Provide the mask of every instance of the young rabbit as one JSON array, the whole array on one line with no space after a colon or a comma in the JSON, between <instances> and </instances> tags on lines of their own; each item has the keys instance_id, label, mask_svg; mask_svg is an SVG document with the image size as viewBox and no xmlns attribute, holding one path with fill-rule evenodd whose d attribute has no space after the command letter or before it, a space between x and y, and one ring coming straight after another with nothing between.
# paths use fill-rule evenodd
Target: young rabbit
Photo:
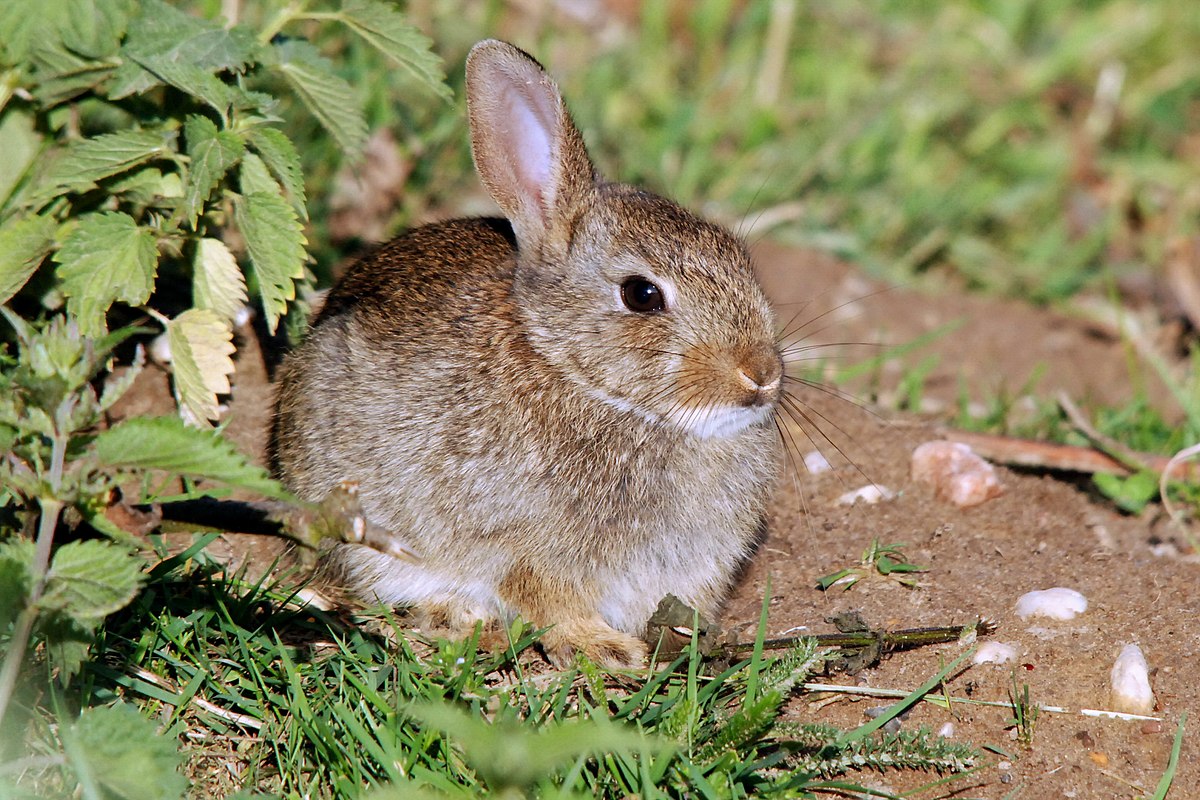
<instances>
[{"instance_id":1,"label":"young rabbit","mask_svg":"<svg viewBox=\"0 0 1200 800\"><path fill-rule=\"evenodd\" d=\"M771 313L742 244L726 231L653 194L599 178L556 86L532 57L505 42L477 43L467 59L467 96L473 154L479 177L507 219L460 219L413 229L353 266L330 294L305 342L282 366L273 451L279 475L300 497L318 501L342 482L356 483L364 513L389 546L338 545L328 557L328 571L361 599L421 607L460 626L522 617L550 629L542 641L548 657L560 666L579 652L606 666L637 666L647 653L639 637L658 602L669 592L706 615L716 615L735 575L761 540L767 498L780 462L781 444L773 423L783 370Z\"/></svg>"}]
</instances>

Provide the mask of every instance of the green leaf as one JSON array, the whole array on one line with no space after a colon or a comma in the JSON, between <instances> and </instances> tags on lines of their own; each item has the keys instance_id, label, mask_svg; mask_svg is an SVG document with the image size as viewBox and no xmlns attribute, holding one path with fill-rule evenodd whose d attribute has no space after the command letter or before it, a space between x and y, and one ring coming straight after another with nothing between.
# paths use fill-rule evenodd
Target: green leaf
<instances>
[{"instance_id":1,"label":"green leaf","mask_svg":"<svg viewBox=\"0 0 1200 800\"><path fill-rule=\"evenodd\" d=\"M1099 490L1122 510L1128 513L1140 513L1148 503L1155 499L1159 493L1159 478L1153 472L1143 471L1124 477L1109 473L1097 473L1093 475L1093 480Z\"/></svg>"},{"instance_id":2,"label":"green leaf","mask_svg":"<svg viewBox=\"0 0 1200 800\"><path fill-rule=\"evenodd\" d=\"M42 150L43 137L36 129L34 116L22 110L6 108L0 116L0 152L5 155L0 160L0 209L7 203L30 170Z\"/></svg>"},{"instance_id":3,"label":"green leaf","mask_svg":"<svg viewBox=\"0 0 1200 800\"><path fill-rule=\"evenodd\" d=\"M358 155L367 139L368 131L357 93L349 83L334 73L332 65L306 42L288 41L274 46L279 57L278 68L301 101L334 138L346 153Z\"/></svg>"},{"instance_id":4,"label":"green leaf","mask_svg":"<svg viewBox=\"0 0 1200 800\"><path fill-rule=\"evenodd\" d=\"M216 23L187 14L160 0L141 0L140 15L130 22L128 35L120 53L127 61L119 67L110 84L109 97L119 99L145 91L163 81L164 77L148 70L145 65L150 63L160 70L167 70L171 64L189 66L214 78L214 73L225 71L240 71L254 59L258 46L253 33L240 25L227 29Z\"/></svg>"},{"instance_id":5,"label":"green leaf","mask_svg":"<svg viewBox=\"0 0 1200 800\"><path fill-rule=\"evenodd\" d=\"M42 612L59 612L71 618L84 621L100 619L122 608L130 602L136 594L142 581L142 560L124 548L110 542L99 540L86 540L67 543L56 551L50 565L43 594L36 605Z\"/></svg>"},{"instance_id":6,"label":"green leaf","mask_svg":"<svg viewBox=\"0 0 1200 800\"><path fill-rule=\"evenodd\" d=\"M63 44L72 51L91 59L105 58L116 54L136 6L136 0L74 0L70 17L70 23L63 31Z\"/></svg>"},{"instance_id":7,"label":"green leaf","mask_svg":"<svg viewBox=\"0 0 1200 800\"><path fill-rule=\"evenodd\" d=\"M278 129L260 126L252 129L249 134L249 144L261 157L268 168L284 187L285 192L301 219L307 220L306 195L300 157L291 140Z\"/></svg>"},{"instance_id":8,"label":"green leaf","mask_svg":"<svg viewBox=\"0 0 1200 800\"><path fill-rule=\"evenodd\" d=\"M67 297L67 311L75 318L83 335L100 336L106 332L106 311L117 300L133 305L145 304L152 292L158 257L154 232L140 228L132 218L120 211L84 215L55 255L62 290Z\"/></svg>"},{"instance_id":9,"label":"green leaf","mask_svg":"<svg viewBox=\"0 0 1200 800\"><path fill-rule=\"evenodd\" d=\"M114 65L111 61L97 61L81 57L61 43L53 42L35 49L32 60L36 79L31 88L33 95L42 106L52 107L82 94L97 86L113 72Z\"/></svg>"},{"instance_id":10,"label":"green leaf","mask_svg":"<svg viewBox=\"0 0 1200 800\"><path fill-rule=\"evenodd\" d=\"M407 70L423 85L448 101L453 95L446 84L442 60L431 51L432 41L416 28L405 21L404 16L393 7L377 0L345 0L340 15L343 21L357 34L401 67Z\"/></svg>"},{"instance_id":11,"label":"green leaf","mask_svg":"<svg viewBox=\"0 0 1200 800\"><path fill-rule=\"evenodd\" d=\"M36 270L52 247L57 225L51 217L30 216L23 219L10 220L0 228L0 304L5 303L20 290Z\"/></svg>"},{"instance_id":12,"label":"green leaf","mask_svg":"<svg viewBox=\"0 0 1200 800\"><path fill-rule=\"evenodd\" d=\"M0 544L0 634L5 633L7 628L21 611L25 608L33 582L32 568L35 552L33 542L20 537L14 537Z\"/></svg>"},{"instance_id":13,"label":"green leaf","mask_svg":"<svg viewBox=\"0 0 1200 800\"><path fill-rule=\"evenodd\" d=\"M191 160L187 179L184 209L189 226L195 230L197 218L212 192L227 172L238 162L244 151L244 146L239 136L233 132L219 130L213 122L201 115L190 115L184 125L187 153Z\"/></svg>"},{"instance_id":14,"label":"green leaf","mask_svg":"<svg viewBox=\"0 0 1200 800\"><path fill-rule=\"evenodd\" d=\"M128 170L153 159L170 153L175 133L158 130L130 130L100 136L74 143L53 165L43 180L43 185L36 196L43 201L62 193L87 189L99 180Z\"/></svg>"},{"instance_id":15,"label":"green leaf","mask_svg":"<svg viewBox=\"0 0 1200 800\"><path fill-rule=\"evenodd\" d=\"M3 60L9 64L19 64L26 61L34 49L57 43L61 40L61 31L69 25L73 0L3 0L0 4L0 47L7 57Z\"/></svg>"},{"instance_id":16,"label":"green leaf","mask_svg":"<svg viewBox=\"0 0 1200 800\"><path fill-rule=\"evenodd\" d=\"M239 170L239 184L242 194L246 195L256 193L277 194L280 190L279 186L264 162L259 156L251 153L246 155Z\"/></svg>"},{"instance_id":17,"label":"green leaf","mask_svg":"<svg viewBox=\"0 0 1200 800\"><path fill-rule=\"evenodd\" d=\"M208 420L216 421L219 417L217 396L231 393L229 376L235 370L231 356L236 351L232 341L232 331L226 322L211 310L193 308L171 320L167 327L174 377L175 394L184 419L194 425L205 425Z\"/></svg>"},{"instance_id":18,"label":"green leaf","mask_svg":"<svg viewBox=\"0 0 1200 800\"><path fill-rule=\"evenodd\" d=\"M100 620L96 618L83 620L73 618L60 612L50 612L39 616L34 629L36 636L41 639L53 670L57 673L61 683L66 683L76 674L84 661L88 658L90 647L95 641L95 632Z\"/></svg>"},{"instance_id":19,"label":"green leaf","mask_svg":"<svg viewBox=\"0 0 1200 800\"><path fill-rule=\"evenodd\" d=\"M99 434L93 442L94 451L101 464L112 467L141 470L160 470L176 475L211 479L231 486L244 488L271 497L286 499L291 496L261 468L253 465L227 440L215 431L189 427L178 416L160 417L135 417L127 419Z\"/></svg>"},{"instance_id":20,"label":"green leaf","mask_svg":"<svg viewBox=\"0 0 1200 800\"><path fill-rule=\"evenodd\" d=\"M295 298L295 281L303 277L306 241L300 224L292 208L280 195L255 192L241 197L235 204L235 219L246 241L247 250L258 280L260 296L269 331L274 332L279 319L286 311L288 302Z\"/></svg>"},{"instance_id":21,"label":"green leaf","mask_svg":"<svg viewBox=\"0 0 1200 800\"><path fill-rule=\"evenodd\" d=\"M158 732L155 725L142 717L133 705L120 703L114 706L86 708L74 724L65 728L63 736L67 759L82 785L104 788L103 797L124 800L178 800L188 790L188 780L179 770L184 760L175 738Z\"/></svg>"},{"instance_id":22,"label":"green leaf","mask_svg":"<svg viewBox=\"0 0 1200 800\"><path fill-rule=\"evenodd\" d=\"M193 304L198 308L211 310L222 320L232 322L247 302L247 291L244 276L234 256L222 241L212 238L201 238L197 243L192 261L193 273Z\"/></svg>"}]
</instances>

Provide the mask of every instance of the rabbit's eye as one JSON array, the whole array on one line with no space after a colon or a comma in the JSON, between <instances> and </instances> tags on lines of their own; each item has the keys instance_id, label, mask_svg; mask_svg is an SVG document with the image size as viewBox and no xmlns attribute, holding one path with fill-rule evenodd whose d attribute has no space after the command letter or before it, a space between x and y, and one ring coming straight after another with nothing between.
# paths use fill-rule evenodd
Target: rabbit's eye
<instances>
[{"instance_id":1,"label":"rabbit's eye","mask_svg":"<svg viewBox=\"0 0 1200 800\"><path fill-rule=\"evenodd\" d=\"M639 313L651 313L665 310L665 304L662 290L656 284L642 277L635 276L626 279L621 286L621 298L626 307L632 311Z\"/></svg>"}]
</instances>

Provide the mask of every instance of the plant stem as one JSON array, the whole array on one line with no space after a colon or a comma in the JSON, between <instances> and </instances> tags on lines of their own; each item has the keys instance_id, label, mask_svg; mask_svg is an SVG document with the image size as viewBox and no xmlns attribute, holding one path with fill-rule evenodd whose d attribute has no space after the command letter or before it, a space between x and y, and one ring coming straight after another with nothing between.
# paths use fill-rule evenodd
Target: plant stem
<instances>
[{"instance_id":1,"label":"plant stem","mask_svg":"<svg viewBox=\"0 0 1200 800\"><path fill-rule=\"evenodd\" d=\"M37 606L45 587L55 530L64 504L58 497L61 487L68 436L57 431L53 441L49 477L49 496L39 497L40 513L34 560L31 566L32 584L25 606L17 616L9 650L5 655L3 665L0 669L0 731L11 700L38 613Z\"/></svg>"},{"instance_id":2,"label":"plant stem","mask_svg":"<svg viewBox=\"0 0 1200 800\"><path fill-rule=\"evenodd\" d=\"M53 536L63 504L59 501L43 499L40 503L41 510L33 571L34 581L27 603L16 619L9 650L4 658L3 666L0 670L0 731L13 692L37 615L37 603L44 588Z\"/></svg>"}]
</instances>

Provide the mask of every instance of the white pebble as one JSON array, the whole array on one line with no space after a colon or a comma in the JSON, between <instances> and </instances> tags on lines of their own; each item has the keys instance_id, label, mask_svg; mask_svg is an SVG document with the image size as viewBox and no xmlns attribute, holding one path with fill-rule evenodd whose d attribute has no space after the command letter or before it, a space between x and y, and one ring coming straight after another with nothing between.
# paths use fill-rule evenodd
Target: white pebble
<instances>
[{"instance_id":1,"label":"white pebble","mask_svg":"<svg viewBox=\"0 0 1200 800\"><path fill-rule=\"evenodd\" d=\"M874 484L871 484L842 494L835 502L839 505L853 505L860 501L866 504L875 504L883 500L889 500L895 498L895 493L888 488Z\"/></svg>"},{"instance_id":2,"label":"white pebble","mask_svg":"<svg viewBox=\"0 0 1200 800\"><path fill-rule=\"evenodd\" d=\"M823 453L814 450L803 457L803 463L808 473L813 474L818 474L831 470L831 465Z\"/></svg>"},{"instance_id":3,"label":"white pebble","mask_svg":"<svg viewBox=\"0 0 1200 800\"><path fill-rule=\"evenodd\" d=\"M1070 620L1087 610L1088 604L1086 597L1076 590L1060 587L1028 592L1017 600L1015 611L1018 617L1025 619L1032 616L1040 616L1062 621Z\"/></svg>"},{"instance_id":4,"label":"white pebble","mask_svg":"<svg viewBox=\"0 0 1200 800\"><path fill-rule=\"evenodd\" d=\"M172 356L169 342L167 334L163 333L153 339L149 349L149 355L152 361L161 365L166 366L170 365L172 361Z\"/></svg>"},{"instance_id":5,"label":"white pebble","mask_svg":"<svg viewBox=\"0 0 1200 800\"><path fill-rule=\"evenodd\" d=\"M955 730L954 726L952 722L945 722L939 729L937 735L943 738L949 738L953 737Z\"/></svg>"},{"instance_id":6,"label":"white pebble","mask_svg":"<svg viewBox=\"0 0 1200 800\"><path fill-rule=\"evenodd\" d=\"M961 443L941 440L922 443L912 452L910 468L913 480L931 486L938 498L962 507L976 506L1003 493L1003 488L993 466L974 453L969 446Z\"/></svg>"},{"instance_id":7,"label":"white pebble","mask_svg":"<svg viewBox=\"0 0 1200 800\"><path fill-rule=\"evenodd\" d=\"M1155 699L1149 680L1149 667L1144 655L1136 644L1128 644L1123 647L1111 670L1111 702L1113 710L1135 714L1149 714L1154 710Z\"/></svg>"},{"instance_id":8,"label":"white pebble","mask_svg":"<svg viewBox=\"0 0 1200 800\"><path fill-rule=\"evenodd\" d=\"M976 665L985 664L1005 664L1014 660L1018 654L1015 646L1001 642L989 641L980 644L972 659L972 663Z\"/></svg>"}]
</instances>

